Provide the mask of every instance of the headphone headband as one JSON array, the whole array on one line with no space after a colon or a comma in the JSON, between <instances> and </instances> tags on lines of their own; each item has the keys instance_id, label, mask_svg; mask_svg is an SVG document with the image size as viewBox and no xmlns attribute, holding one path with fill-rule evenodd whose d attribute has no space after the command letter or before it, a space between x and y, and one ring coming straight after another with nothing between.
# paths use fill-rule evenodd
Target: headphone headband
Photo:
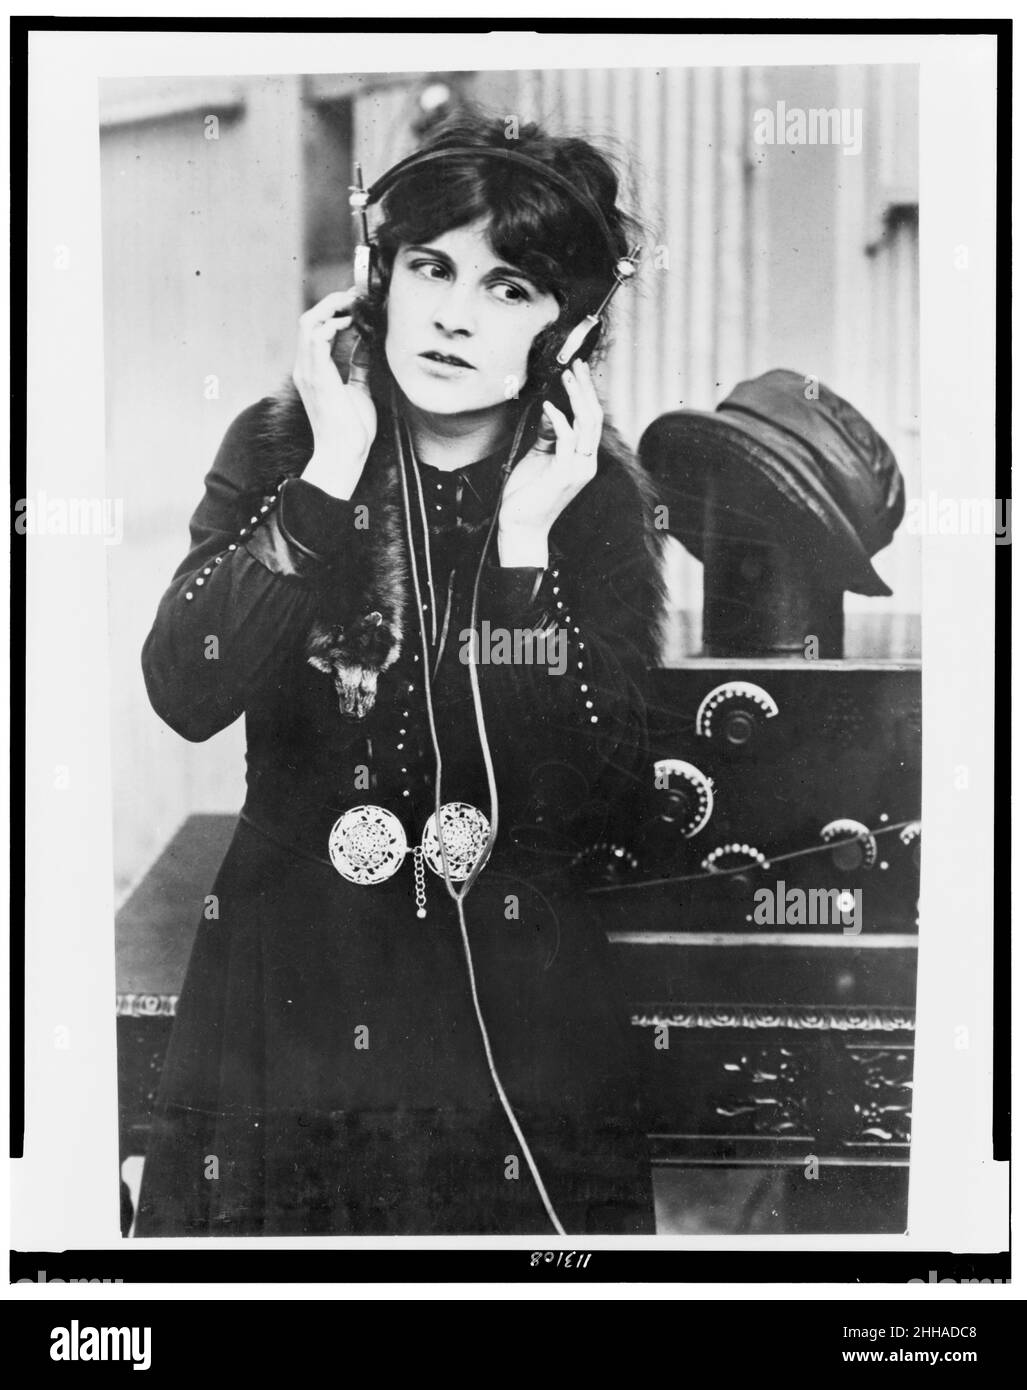
<instances>
[{"instance_id":1,"label":"headphone headband","mask_svg":"<svg viewBox=\"0 0 1027 1390\"><path fill-rule=\"evenodd\" d=\"M621 255L594 199L564 176L541 161L519 151L490 146L451 146L424 152L417 152L400 161L382 175L367 190L363 189L359 163L356 167L356 181L351 191L350 204L354 211L363 214L368 206L379 201L393 186L414 169L451 158L466 157L493 159L517 164L531 171L568 195L586 212L599 231L607 247L612 262L616 263Z\"/></svg>"},{"instance_id":2,"label":"headphone headband","mask_svg":"<svg viewBox=\"0 0 1027 1390\"><path fill-rule=\"evenodd\" d=\"M642 251L641 242L626 255L621 255L595 201L561 174L539 161L518 151L488 146L453 146L414 154L400 161L375 181L369 189L364 189L360 163L355 165L355 180L350 190L349 204L362 223L362 240L354 250L354 283L360 295L368 295L375 267L375 249L370 239L367 223L367 207L379 200L399 181L414 169L457 157L483 157L522 165L565 192L580 206L594 223L606 245L613 267L613 282L596 311L586 315L568 335L556 357L556 367L565 367L582 348L590 333L601 325L603 314L617 289L636 274Z\"/></svg>"}]
</instances>

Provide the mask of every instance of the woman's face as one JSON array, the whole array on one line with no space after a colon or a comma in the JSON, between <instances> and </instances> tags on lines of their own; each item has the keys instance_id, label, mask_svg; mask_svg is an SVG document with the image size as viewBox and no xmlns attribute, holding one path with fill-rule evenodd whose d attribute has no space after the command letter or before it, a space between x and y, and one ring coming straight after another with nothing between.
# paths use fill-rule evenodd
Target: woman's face
<instances>
[{"instance_id":1,"label":"woman's face","mask_svg":"<svg viewBox=\"0 0 1027 1390\"><path fill-rule=\"evenodd\" d=\"M388 294L385 350L388 364L402 392L414 406L431 414L452 415L489 410L515 399L526 380L528 353L537 334L559 316L559 301L551 294L540 291L524 274L499 260L487 239L487 219L443 233L426 245L401 245L395 256Z\"/></svg>"}]
</instances>

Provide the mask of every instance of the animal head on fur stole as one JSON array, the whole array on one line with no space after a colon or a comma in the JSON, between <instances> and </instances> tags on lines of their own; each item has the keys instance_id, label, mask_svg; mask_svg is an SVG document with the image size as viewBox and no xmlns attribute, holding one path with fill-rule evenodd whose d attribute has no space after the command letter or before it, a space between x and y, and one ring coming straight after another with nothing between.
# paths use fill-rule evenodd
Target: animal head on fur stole
<instances>
[{"instance_id":1,"label":"animal head on fur stole","mask_svg":"<svg viewBox=\"0 0 1027 1390\"><path fill-rule=\"evenodd\" d=\"M311 629L307 643L308 663L333 678L341 715L356 721L365 718L375 704L379 674L395 663L401 648L399 631L386 622L382 612L374 610L344 626L315 623Z\"/></svg>"}]
</instances>

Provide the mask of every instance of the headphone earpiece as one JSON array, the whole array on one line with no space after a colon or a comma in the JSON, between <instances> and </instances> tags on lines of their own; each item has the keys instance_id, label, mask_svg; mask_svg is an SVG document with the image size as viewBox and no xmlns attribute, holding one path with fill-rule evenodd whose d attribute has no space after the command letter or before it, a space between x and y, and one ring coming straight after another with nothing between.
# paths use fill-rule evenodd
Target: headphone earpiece
<instances>
[{"instance_id":1,"label":"headphone earpiece","mask_svg":"<svg viewBox=\"0 0 1027 1390\"><path fill-rule=\"evenodd\" d=\"M353 284L360 297L367 298L379 292L383 286L383 277L381 271L377 246L373 243L359 243L354 249L353 272Z\"/></svg>"},{"instance_id":2,"label":"headphone earpiece","mask_svg":"<svg viewBox=\"0 0 1027 1390\"><path fill-rule=\"evenodd\" d=\"M372 190L364 190L361 165L355 165L355 183L350 186L349 205L354 214L360 218L361 238L354 250L353 281L359 296L366 298L376 286L378 278L376 249L370 240L366 210L372 200Z\"/></svg>"},{"instance_id":3,"label":"headphone earpiece","mask_svg":"<svg viewBox=\"0 0 1027 1390\"><path fill-rule=\"evenodd\" d=\"M593 315L587 315L571 331L565 339L556 357L556 368L561 369L567 367L580 352L591 333L602 326L602 321L600 317Z\"/></svg>"},{"instance_id":4,"label":"headphone earpiece","mask_svg":"<svg viewBox=\"0 0 1027 1390\"><path fill-rule=\"evenodd\" d=\"M367 243L359 243L354 250L353 273L353 283L359 296L365 299L370 293L374 270L373 261L373 247Z\"/></svg>"},{"instance_id":5,"label":"headphone earpiece","mask_svg":"<svg viewBox=\"0 0 1027 1390\"><path fill-rule=\"evenodd\" d=\"M597 309L584 317L568 335L557 355L557 366L565 368L581 350L593 330L601 329L604 323L604 314L618 288L635 277L642 252L642 246L639 242L628 255L618 259L615 266L613 282Z\"/></svg>"}]
</instances>

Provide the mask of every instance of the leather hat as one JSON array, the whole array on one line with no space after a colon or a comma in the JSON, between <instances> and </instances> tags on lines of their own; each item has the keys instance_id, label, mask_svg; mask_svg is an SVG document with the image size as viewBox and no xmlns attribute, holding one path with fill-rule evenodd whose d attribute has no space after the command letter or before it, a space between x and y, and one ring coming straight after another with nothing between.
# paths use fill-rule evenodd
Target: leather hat
<instances>
[{"instance_id":1,"label":"leather hat","mask_svg":"<svg viewBox=\"0 0 1027 1390\"><path fill-rule=\"evenodd\" d=\"M682 410L662 415L645 430L639 445L639 457L656 481L661 500L670 506L670 530L698 560L704 560L707 509L705 503L712 479L732 483L731 493L746 497L746 510L755 520L774 516L776 526L792 522L839 587L867 595L888 596L892 592L871 565L870 558L890 542L906 508L903 480L892 451L880 435L854 407L823 384L790 370L776 369L738 385L713 412Z\"/></svg>"}]
</instances>

